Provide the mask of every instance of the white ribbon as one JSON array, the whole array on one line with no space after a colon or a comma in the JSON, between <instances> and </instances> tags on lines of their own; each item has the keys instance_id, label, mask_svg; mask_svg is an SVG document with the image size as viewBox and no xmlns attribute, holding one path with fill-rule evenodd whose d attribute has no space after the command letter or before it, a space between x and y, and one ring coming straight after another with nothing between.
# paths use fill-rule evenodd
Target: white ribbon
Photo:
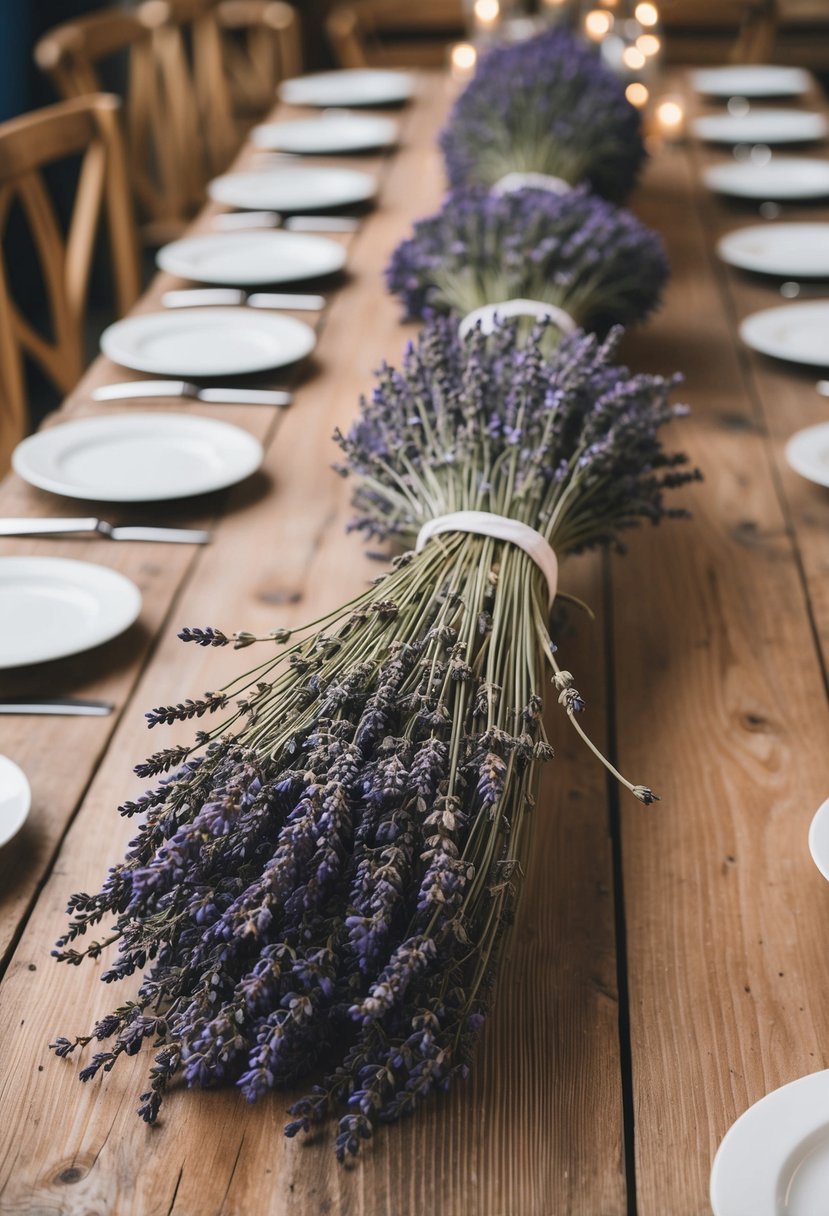
<instances>
[{"instance_id":1,"label":"white ribbon","mask_svg":"<svg viewBox=\"0 0 829 1216\"><path fill-rule=\"evenodd\" d=\"M533 561L544 574L548 586L550 606L557 592L558 564L556 553L543 536L529 525L515 519L488 512L466 510L438 516L426 522L419 531L415 548L419 553L431 537L447 532L462 532L478 534L513 543L522 549Z\"/></svg>"},{"instance_id":2,"label":"white ribbon","mask_svg":"<svg viewBox=\"0 0 829 1216\"><path fill-rule=\"evenodd\" d=\"M530 171L526 172L514 171L503 175L491 188L491 194L502 195L515 192L525 188L535 188L557 194L562 194L568 192L573 188L571 184L561 177Z\"/></svg>"},{"instance_id":3,"label":"white ribbon","mask_svg":"<svg viewBox=\"0 0 829 1216\"><path fill-rule=\"evenodd\" d=\"M496 303L483 305L469 313L459 322L459 335L462 340L480 323L481 331L488 336L495 330L496 318L509 318L517 316L533 316L539 319L551 319L564 334L570 334L578 328L576 321L570 314L555 305L536 300L523 298L516 298Z\"/></svg>"}]
</instances>

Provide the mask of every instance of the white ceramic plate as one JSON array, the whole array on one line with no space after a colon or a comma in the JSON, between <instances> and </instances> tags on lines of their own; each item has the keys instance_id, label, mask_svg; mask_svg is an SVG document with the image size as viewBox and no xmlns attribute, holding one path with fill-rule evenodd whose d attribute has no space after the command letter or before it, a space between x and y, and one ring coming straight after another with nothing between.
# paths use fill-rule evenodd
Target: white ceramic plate
<instances>
[{"instance_id":1,"label":"white ceramic plate","mask_svg":"<svg viewBox=\"0 0 829 1216\"><path fill-rule=\"evenodd\" d=\"M256 210L272 210L288 213L324 210L365 202L373 197L377 188L376 179L371 175L355 169L324 166L309 166L289 164L279 168L230 174L215 179L208 184L208 193L212 199L227 206Z\"/></svg>"},{"instance_id":2,"label":"white ceramic plate","mask_svg":"<svg viewBox=\"0 0 829 1216\"><path fill-rule=\"evenodd\" d=\"M793 200L829 197L829 160L791 157L774 157L764 163L728 161L710 166L704 170L703 179L709 188L720 193L754 200Z\"/></svg>"},{"instance_id":3,"label":"white ceramic plate","mask_svg":"<svg viewBox=\"0 0 829 1216\"><path fill-rule=\"evenodd\" d=\"M824 139L827 133L827 121L821 113L791 109L755 108L743 115L726 113L704 115L695 119L692 124L693 133L700 139L713 143L733 145L744 143L760 143L770 145L816 141Z\"/></svg>"},{"instance_id":4,"label":"white ceramic plate","mask_svg":"<svg viewBox=\"0 0 829 1216\"><path fill-rule=\"evenodd\" d=\"M171 243L158 250L156 261L161 270L198 282L227 285L252 285L273 284L323 276L340 270L346 262L346 251L343 245L324 237L277 230L273 231L244 231L198 235Z\"/></svg>"},{"instance_id":5,"label":"white ceramic plate","mask_svg":"<svg viewBox=\"0 0 829 1216\"><path fill-rule=\"evenodd\" d=\"M726 263L752 272L796 279L812 277L829 278L829 223L783 223L755 225L731 232L720 240L717 247L719 255Z\"/></svg>"},{"instance_id":6,"label":"white ceramic plate","mask_svg":"<svg viewBox=\"0 0 829 1216\"><path fill-rule=\"evenodd\" d=\"M269 123L255 127L251 133L252 143L260 148L304 155L336 155L393 146L398 140L398 124L389 117L333 110L328 113L306 119Z\"/></svg>"},{"instance_id":7,"label":"white ceramic plate","mask_svg":"<svg viewBox=\"0 0 829 1216\"><path fill-rule=\"evenodd\" d=\"M755 313L745 318L740 325L740 336L748 346L767 355L810 366L829 367L829 300L814 300L787 304Z\"/></svg>"},{"instance_id":8,"label":"white ceramic plate","mask_svg":"<svg viewBox=\"0 0 829 1216\"><path fill-rule=\"evenodd\" d=\"M17 833L28 815L31 803L31 790L26 776L16 764L4 755L0 755L0 847Z\"/></svg>"},{"instance_id":9,"label":"white ceramic plate","mask_svg":"<svg viewBox=\"0 0 829 1216\"><path fill-rule=\"evenodd\" d=\"M710 1182L710 1198L714 1216L826 1216L829 1191L829 1069L796 1080L772 1092L752 1106L732 1125L721 1143L713 1163Z\"/></svg>"},{"instance_id":10,"label":"white ceramic plate","mask_svg":"<svg viewBox=\"0 0 829 1216\"><path fill-rule=\"evenodd\" d=\"M800 68L775 65L744 65L696 70L691 76L693 87L702 94L723 98L738 96L749 98L756 97L778 97L797 96L807 92L810 86L810 74Z\"/></svg>"},{"instance_id":11,"label":"white ceramic plate","mask_svg":"<svg viewBox=\"0 0 829 1216\"><path fill-rule=\"evenodd\" d=\"M128 317L108 327L101 336L101 350L113 361L134 370L170 377L217 377L258 372L292 363L304 357L313 349L316 340L313 330L308 325L289 316L243 308L208 307L176 310Z\"/></svg>"},{"instance_id":12,"label":"white ceramic plate","mask_svg":"<svg viewBox=\"0 0 829 1216\"><path fill-rule=\"evenodd\" d=\"M58 495L95 501L120 502L146 502L180 498L210 492L233 485L252 474L260 465L264 454L260 442L243 429L212 418L159 412L110 414L70 421L38 432L20 443L13 454L13 468L27 482Z\"/></svg>"},{"instance_id":13,"label":"white ceramic plate","mask_svg":"<svg viewBox=\"0 0 829 1216\"><path fill-rule=\"evenodd\" d=\"M821 423L804 429L791 436L786 445L785 452L786 458L790 466L803 477L822 486L829 487L829 423Z\"/></svg>"},{"instance_id":14,"label":"white ceramic plate","mask_svg":"<svg viewBox=\"0 0 829 1216\"><path fill-rule=\"evenodd\" d=\"M282 101L290 104L325 107L376 106L399 104L410 99L414 91L413 78L406 72L380 69L348 69L304 76L287 80L280 85L279 94Z\"/></svg>"},{"instance_id":15,"label":"white ceramic plate","mask_svg":"<svg viewBox=\"0 0 829 1216\"><path fill-rule=\"evenodd\" d=\"M827 799L817 811L811 823L808 838L809 847L812 858L819 872L829 881L829 799Z\"/></svg>"},{"instance_id":16,"label":"white ceramic plate","mask_svg":"<svg viewBox=\"0 0 829 1216\"><path fill-rule=\"evenodd\" d=\"M0 619L4 622L0 635L0 670L56 659L90 649L121 634L137 619L141 608L141 596L137 587L121 574L104 566L72 560L39 556L35 557L0 557Z\"/></svg>"}]
</instances>

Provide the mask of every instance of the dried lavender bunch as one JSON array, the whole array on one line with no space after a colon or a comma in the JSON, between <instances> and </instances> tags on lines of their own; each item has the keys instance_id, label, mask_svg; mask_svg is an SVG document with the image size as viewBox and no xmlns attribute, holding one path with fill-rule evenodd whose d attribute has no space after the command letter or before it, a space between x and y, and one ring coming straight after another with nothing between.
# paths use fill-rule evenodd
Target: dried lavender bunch
<instances>
[{"instance_id":1,"label":"dried lavender bunch","mask_svg":"<svg viewBox=\"0 0 829 1216\"><path fill-rule=\"evenodd\" d=\"M481 62L473 79L458 98L440 140L451 185L478 183L490 187L511 172L541 172L574 185L585 182L605 198L620 201L629 194L645 156L639 112L626 99L621 82L605 67L592 50L560 27L524 42L492 50Z\"/></svg>"},{"instance_id":2,"label":"dried lavender bunch","mask_svg":"<svg viewBox=\"0 0 829 1216\"><path fill-rule=\"evenodd\" d=\"M157 751L137 772L162 779L155 789L119 809L143 820L124 860L111 870L99 893L72 896L70 925L54 953L72 965L118 944L104 982L141 974L139 993L97 1024L90 1034L52 1044L62 1057L94 1039L106 1044L79 1075L86 1081L152 1040L156 1053L139 1113L152 1123L174 1077L193 1087L234 1081L250 1100L303 1079L311 1089L292 1109L289 1136L339 1114L336 1155L353 1155L379 1122L395 1120L467 1070L527 861L538 769L553 754L541 720L546 686L551 680L572 723L583 706L570 674L559 667L549 633L547 584L531 559L515 545L479 536L452 532L404 554L364 594L308 627L263 638L211 629L185 629L180 637L206 647L266 643L266 658L216 694L150 711L149 726L228 710L220 722L199 731L192 746ZM340 437L345 473L357 476L355 526L368 536L411 544L424 520L460 508L484 509L528 522L546 537L561 557L597 545L618 544L625 529L670 515L663 492L695 476L661 446L659 430L680 411L668 402L672 382L612 366L613 345L579 334L545 356L542 325L520 349L511 324L460 342L453 322L437 320L423 332L398 371L385 366L352 431ZM81 939L103 921L113 922L103 939L84 946ZM646 804L652 791L624 782Z\"/></svg>"},{"instance_id":3,"label":"dried lavender bunch","mask_svg":"<svg viewBox=\"0 0 829 1216\"><path fill-rule=\"evenodd\" d=\"M413 235L397 246L387 270L388 289L402 298L408 318L422 317L430 311L453 311L462 316L486 304L493 304L516 298L528 298L561 308L583 328L605 333L613 324L640 320L656 307L669 270L661 238L627 211L590 193L584 186L560 195L531 187L497 196L480 187L468 187L449 192L439 212L416 223Z\"/></svg>"}]
</instances>

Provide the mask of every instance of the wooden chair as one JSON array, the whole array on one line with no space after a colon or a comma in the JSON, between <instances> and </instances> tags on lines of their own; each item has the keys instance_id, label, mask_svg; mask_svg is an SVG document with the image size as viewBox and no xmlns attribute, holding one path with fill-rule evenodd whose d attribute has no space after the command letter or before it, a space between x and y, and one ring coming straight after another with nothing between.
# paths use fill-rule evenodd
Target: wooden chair
<instances>
[{"instance_id":1,"label":"wooden chair","mask_svg":"<svg viewBox=\"0 0 829 1216\"><path fill-rule=\"evenodd\" d=\"M223 64L234 118L242 130L266 114L274 104L276 87L281 80L298 75L302 69L299 23L294 8L281 0L219 0L215 12L221 35Z\"/></svg>"},{"instance_id":2,"label":"wooden chair","mask_svg":"<svg viewBox=\"0 0 829 1216\"><path fill-rule=\"evenodd\" d=\"M407 0L350 0L333 7L328 13L325 24L332 50L339 66L345 68L356 68L368 66L441 66L445 63L446 45L464 32L464 20L461 0L420 0L414 4Z\"/></svg>"},{"instance_id":3,"label":"wooden chair","mask_svg":"<svg viewBox=\"0 0 829 1216\"><path fill-rule=\"evenodd\" d=\"M662 0L660 10L667 35L669 59L679 58L684 62L706 62L727 60L734 63L767 63L773 58L779 23L778 3L774 0Z\"/></svg>"},{"instance_id":4,"label":"wooden chair","mask_svg":"<svg viewBox=\"0 0 829 1216\"><path fill-rule=\"evenodd\" d=\"M74 387L84 370L84 319L97 231L102 213L106 213L118 314L126 312L140 293L139 263L125 158L118 120L119 100L112 95L96 95L61 103L0 125L0 475L7 469L11 452L26 430L27 415L23 357L32 358L63 395ZM22 213L40 266L51 319L53 338L47 339L26 319L12 298L5 247L9 218L16 203ZM73 155L82 157L74 202L67 231L63 233L42 174L46 167Z\"/></svg>"},{"instance_id":5,"label":"wooden chair","mask_svg":"<svg viewBox=\"0 0 829 1216\"><path fill-rule=\"evenodd\" d=\"M126 127L132 183L146 241L153 245L177 235L203 202L205 181L226 167L237 141L222 64L222 49L213 0L145 0L130 11L112 8L97 11L54 28L41 39L35 50L36 63L50 75L59 93L69 99L102 90L104 71L120 71L123 78L116 86L124 93Z\"/></svg>"}]
</instances>

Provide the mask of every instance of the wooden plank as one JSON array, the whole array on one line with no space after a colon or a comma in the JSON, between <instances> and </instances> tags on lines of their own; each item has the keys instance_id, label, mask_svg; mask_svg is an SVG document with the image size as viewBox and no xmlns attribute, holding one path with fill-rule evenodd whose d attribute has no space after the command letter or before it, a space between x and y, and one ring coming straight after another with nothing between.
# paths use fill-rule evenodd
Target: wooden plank
<instances>
[{"instance_id":1,"label":"wooden plank","mask_svg":"<svg viewBox=\"0 0 829 1216\"><path fill-rule=\"evenodd\" d=\"M829 894L809 859L806 838L810 818L829 786L829 712L797 552L789 529L790 505L782 502L773 449L765 434L734 332L733 313L710 267L709 203L686 150L663 148L650 167L641 198L642 216L665 232L674 275L665 310L631 349L637 366L685 371L684 395L695 412L676 437L705 472L705 484L684 495L694 522L641 536L613 573L617 742L621 764L663 794L661 806L643 814L637 805L624 808L622 840L635 1116L638 1216L701 1216L709 1211L707 1196L711 1159L727 1127L744 1109L776 1086L828 1064L829 1018L825 996L829 983Z\"/></svg>"},{"instance_id":2,"label":"wooden plank","mask_svg":"<svg viewBox=\"0 0 829 1216\"><path fill-rule=\"evenodd\" d=\"M364 557L358 538L343 536L350 487L327 468L335 452L328 439L335 425L346 425L381 358L398 359L405 333L398 324L396 305L384 297L380 274L393 247L416 217L438 204L442 178L434 138L448 101L443 82L425 88L413 111L409 138L390 171L379 210L353 243L351 282L331 305L320 342L320 377L299 389L295 407L283 416L265 465L273 493L229 512L213 546L203 552L68 835L0 989L0 1017L18 1028L0 1068L0 1101L18 1130L0 1169L2 1210L59 1208L63 1213L292 1213L360 1213L364 1216L469 1216L542 1216L565 1211L576 1216L620 1216L625 1211L611 862L604 777L559 719L549 723L561 753L549 771L540 804L535 868L528 877L513 955L469 1085L428 1106L409 1124L386 1130L355 1168L342 1170L333 1159L331 1130L310 1146L281 1138L286 1097L277 1094L251 1109L233 1092L173 1094L163 1125L150 1131L134 1116L134 1097L141 1089L147 1058L126 1061L99 1085L81 1089L75 1064L55 1061L45 1048L51 1036L87 1026L120 995L98 984L94 965L78 971L55 967L44 955L63 922L62 909L69 891L99 882L103 866L120 855L133 828L114 817L113 806L130 792L129 764L148 749L139 710L222 682L223 674L238 670L239 655L180 646L171 631L185 622L262 630L311 618L359 589L377 568ZM580 619L565 629L562 649L593 706L602 739L603 646L598 628ZM595 603L601 599L598 564L590 560L576 564L566 586Z\"/></svg>"}]
</instances>

